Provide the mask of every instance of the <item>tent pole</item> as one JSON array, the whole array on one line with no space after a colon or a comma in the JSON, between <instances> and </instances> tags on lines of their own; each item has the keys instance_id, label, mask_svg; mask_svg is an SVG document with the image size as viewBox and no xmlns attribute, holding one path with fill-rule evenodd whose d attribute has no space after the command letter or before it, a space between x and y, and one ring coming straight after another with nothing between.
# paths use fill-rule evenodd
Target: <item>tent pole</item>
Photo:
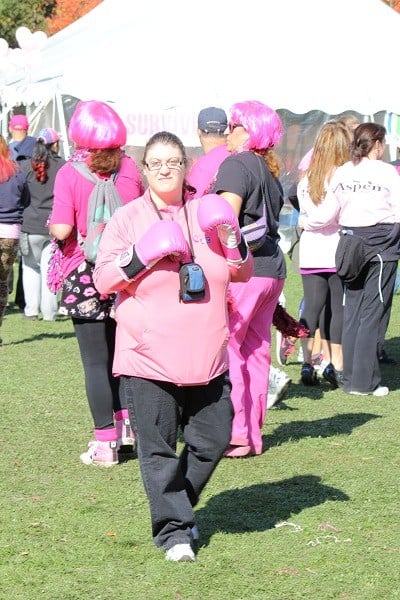
<instances>
[{"instance_id":1,"label":"tent pole","mask_svg":"<svg viewBox=\"0 0 400 600\"><path fill-rule=\"evenodd\" d=\"M68 139L65 117L61 93L58 90L55 94L55 101L57 108L59 118L61 139L62 139L64 157L67 161L70 155Z\"/></svg>"},{"instance_id":2,"label":"tent pole","mask_svg":"<svg viewBox=\"0 0 400 600\"><path fill-rule=\"evenodd\" d=\"M10 110L5 104L2 108L3 109L0 115L0 132L3 136L6 140L8 136L8 117Z\"/></svg>"}]
</instances>

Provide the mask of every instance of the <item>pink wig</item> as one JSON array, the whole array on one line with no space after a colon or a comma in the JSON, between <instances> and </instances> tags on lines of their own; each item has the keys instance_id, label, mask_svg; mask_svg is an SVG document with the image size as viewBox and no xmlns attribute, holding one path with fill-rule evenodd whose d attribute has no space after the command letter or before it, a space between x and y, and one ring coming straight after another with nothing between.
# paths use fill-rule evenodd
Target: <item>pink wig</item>
<instances>
[{"instance_id":1,"label":"pink wig","mask_svg":"<svg viewBox=\"0 0 400 600\"><path fill-rule=\"evenodd\" d=\"M277 112L268 106L258 101L246 101L233 104L230 110L230 124L239 124L243 126L249 134L249 138L242 150L263 150L273 147L278 144L282 137L283 133L282 122Z\"/></svg>"},{"instance_id":2,"label":"pink wig","mask_svg":"<svg viewBox=\"0 0 400 600\"><path fill-rule=\"evenodd\" d=\"M75 143L77 147L87 149L101 149L116 148L126 145L127 131L125 126L118 114L110 106L103 102L91 100L93 101L80 101L77 105L69 124L68 133L71 140Z\"/></svg>"}]
</instances>

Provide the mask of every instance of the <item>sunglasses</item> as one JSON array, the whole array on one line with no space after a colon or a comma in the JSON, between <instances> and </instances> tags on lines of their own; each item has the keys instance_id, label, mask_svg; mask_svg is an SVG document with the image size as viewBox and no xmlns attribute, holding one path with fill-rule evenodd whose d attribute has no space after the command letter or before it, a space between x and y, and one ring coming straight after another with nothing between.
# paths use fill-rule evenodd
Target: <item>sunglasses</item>
<instances>
[{"instance_id":1,"label":"sunglasses","mask_svg":"<svg viewBox=\"0 0 400 600\"><path fill-rule=\"evenodd\" d=\"M243 127L244 129L244 126L240 124L235 123L237 124L230 123L229 126L229 132L232 133L234 129L235 129L239 127Z\"/></svg>"}]
</instances>

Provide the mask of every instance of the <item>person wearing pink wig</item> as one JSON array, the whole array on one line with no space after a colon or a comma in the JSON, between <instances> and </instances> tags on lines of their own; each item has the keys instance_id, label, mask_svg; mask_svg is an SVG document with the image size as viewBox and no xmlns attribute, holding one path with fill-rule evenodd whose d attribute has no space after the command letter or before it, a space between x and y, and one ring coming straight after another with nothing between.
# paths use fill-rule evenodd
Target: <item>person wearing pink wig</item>
<instances>
[{"instance_id":1,"label":"person wearing pink wig","mask_svg":"<svg viewBox=\"0 0 400 600\"><path fill-rule=\"evenodd\" d=\"M278 161L273 149L282 137L282 124L279 116L273 109L258 101L245 101L233 105L230 110L229 133L227 137L227 147L231 154L220 165L213 192L221 195L233 206L241 227L252 221L252 217L264 194L268 210L267 219L268 233L263 245L254 252L254 275L248 282L231 284L229 288L231 296L229 355L229 374L232 386L231 397L234 409L230 446L225 453L225 457L240 457L262 453L262 429L266 412L266 401L271 360L270 351L272 318L287 275L284 256L279 246L278 224L280 211L283 204L282 191L278 178L280 173Z\"/></svg>"},{"instance_id":2,"label":"person wearing pink wig","mask_svg":"<svg viewBox=\"0 0 400 600\"><path fill-rule=\"evenodd\" d=\"M73 161L84 161L92 172L105 179L113 177L123 205L141 196L144 191L141 174L134 160L126 155L121 148L126 144L127 130L119 115L107 104L95 100L78 103L69 125L68 133L76 148L71 158L57 173L54 189L54 204L49 222L51 234L64 245L61 268L64 278L64 289L74 281L69 291L76 293L81 304L68 304L61 299L61 312L71 317L78 342L85 376L86 393L94 424L94 440L89 442L88 450L80 456L82 463L92 465L112 466L119 462L118 451L122 446L134 444L126 404L119 392L119 380L113 377L111 368L114 354L115 332L115 321L112 317L112 298L99 294L94 285L86 288L84 279L79 277L81 270L89 267L92 272L95 265L88 264L83 253L78 237L84 239L87 233L87 218L88 200L94 185L73 167ZM99 305L99 312L88 311L85 315L78 310L80 305L89 306ZM67 298L73 297L71 292Z\"/></svg>"}]
</instances>

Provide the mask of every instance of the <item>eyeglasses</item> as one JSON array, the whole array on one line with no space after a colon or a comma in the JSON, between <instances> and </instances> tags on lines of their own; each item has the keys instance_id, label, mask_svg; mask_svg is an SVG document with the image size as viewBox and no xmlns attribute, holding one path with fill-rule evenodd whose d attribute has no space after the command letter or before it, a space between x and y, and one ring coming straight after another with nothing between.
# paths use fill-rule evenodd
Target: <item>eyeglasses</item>
<instances>
[{"instance_id":1,"label":"eyeglasses","mask_svg":"<svg viewBox=\"0 0 400 600\"><path fill-rule=\"evenodd\" d=\"M230 123L229 126L229 132L232 133L234 129L238 128L239 127L243 127L244 129L244 126L240 124L234 124Z\"/></svg>"},{"instance_id":2,"label":"eyeglasses","mask_svg":"<svg viewBox=\"0 0 400 600\"><path fill-rule=\"evenodd\" d=\"M149 171L159 171L163 165L166 165L168 169L179 169L183 164L183 160L179 158L171 158L165 161L162 161L158 159L153 159L145 163L145 164Z\"/></svg>"}]
</instances>

